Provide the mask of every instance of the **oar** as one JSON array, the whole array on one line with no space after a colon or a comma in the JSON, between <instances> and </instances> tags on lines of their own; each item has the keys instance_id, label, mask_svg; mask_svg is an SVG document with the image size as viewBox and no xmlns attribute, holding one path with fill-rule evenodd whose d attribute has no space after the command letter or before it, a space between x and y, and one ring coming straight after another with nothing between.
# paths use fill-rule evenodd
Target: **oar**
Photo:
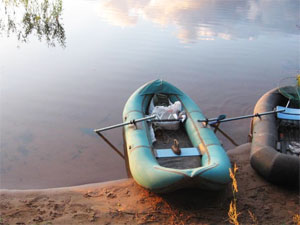
<instances>
[{"instance_id":1,"label":"oar","mask_svg":"<svg viewBox=\"0 0 300 225\"><path fill-rule=\"evenodd\" d=\"M152 116L150 116L138 119L135 119L128 122L118 124L114 125L99 129L95 129L94 132L98 133L97 134L104 131L120 127L132 124L137 124L135 123L141 122L146 120L150 120L156 118L156 116L154 115Z\"/></svg>"},{"instance_id":2,"label":"oar","mask_svg":"<svg viewBox=\"0 0 300 225\"><path fill-rule=\"evenodd\" d=\"M154 115L152 116L150 116L134 120L132 120L128 122L118 124L114 125L99 129L95 129L94 132L98 134L115 152L124 159L125 159L124 153L123 155L120 150L111 143L101 132L112 129L128 125L133 124L135 125L136 123L141 122L147 120L153 119L157 116Z\"/></svg>"},{"instance_id":3,"label":"oar","mask_svg":"<svg viewBox=\"0 0 300 225\"><path fill-rule=\"evenodd\" d=\"M217 118L214 118L202 120L198 120L198 122L206 122L206 124L210 124L226 122L231 121L243 119L256 117L260 117L265 115L274 114L279 112L283 112L286 110L284 109L280 110L277 110L271 111L260 113L253 114L247 115L237 117L227 118L226 120L226 115L221 115Z\"/></svg>"}]
</instances>

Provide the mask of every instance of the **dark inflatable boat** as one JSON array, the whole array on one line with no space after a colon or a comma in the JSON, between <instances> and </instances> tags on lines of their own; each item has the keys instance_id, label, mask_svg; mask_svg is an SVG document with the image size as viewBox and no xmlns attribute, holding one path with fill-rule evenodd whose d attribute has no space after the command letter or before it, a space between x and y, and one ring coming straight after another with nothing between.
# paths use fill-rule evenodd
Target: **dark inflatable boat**
<instances>
[{"instance_id":1,"label":"dark inflatable boat","mask_svg":"<svg viewBox=\"0 0 300 225\"><path fill-rule=\"evenodd\" d=\"M284 109L281 116L275 114L267 116L254 118L252 122L250 136L252 136L252 144L250 158L251 166L261 175L269 181L274 183L292 185L299 185L299 168L300 163L299 146L300 140L299 127L300 115L298 114L299 110L299 101L292 102L294 111L290 112L290 109L285 107L290 100L281 94L280 87L275 89L271 90L262 96L257 103L254 109L254 113L260 113L277 109ZM284 117L292 117L292 119L287 119Z\"/></svg>"}]
</instances>

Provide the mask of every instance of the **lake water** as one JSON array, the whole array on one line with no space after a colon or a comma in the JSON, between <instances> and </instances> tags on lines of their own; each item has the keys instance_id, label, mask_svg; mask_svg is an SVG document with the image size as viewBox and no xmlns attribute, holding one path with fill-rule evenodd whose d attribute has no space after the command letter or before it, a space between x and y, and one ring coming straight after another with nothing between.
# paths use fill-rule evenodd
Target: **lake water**
<instances>
[{"instance_id":1,"label":"lake water","mask_svg":"<svg viewBox=\"0 0 300 225\"><path fill-rule=\"evenodd\" d=\"M29 0L27 6L20 0L0 0L0 104L1 120L0 159L0 188L21 189L68 186L117 179L126 177L124 161L93 133L93 129L121 122L123 107L129 96L141 85L151 80L159 78L167 80L188 94L200 107L207 117L215 117L223 113L230 117L251 114L256 101L268 90L278 86L279 80L285 77L294 76L299 72L300 27L299 20L299 1L295 0L160 0L110 0L106 1L90 0L37 0ZM221 128L239 144L247 142L250 119L221 124ZM122 129L116 129L104 133L118 148L123 149ZM219 134L218 136L226 149L234 148L232 144Z\"/></svg>"}]
</instances>

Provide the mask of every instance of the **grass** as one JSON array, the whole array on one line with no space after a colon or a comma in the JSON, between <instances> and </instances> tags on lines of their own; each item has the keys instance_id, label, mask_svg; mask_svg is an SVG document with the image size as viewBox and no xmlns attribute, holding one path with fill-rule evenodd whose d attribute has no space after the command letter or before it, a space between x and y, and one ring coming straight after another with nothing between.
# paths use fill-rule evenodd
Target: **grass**
<instances>
[{"instance_id":1,"label":"grass","mask_svg":"<svg viewBox=\"0 0 300 225\"><path fill-rule=\"evenodd\" d=\"M238 168L236 164L235 163L232 171L231 167L229 170L230 176L232 180L232 187L233 199L230 203L229 209L228 213L229 221L231 224L238 225L240 224L238 220L238 218L241 213L240 214L237 210L237 199L236 194L238 191L238 187L236 179L236 174L238 170Z\"/></svg>"},{"instance_id":2,"label":"grass","mask_svg":"<svg viewBox=\"0 0 300 225\"><path fill-rule=\"evenodd\" d=\"M233 199L230 203L228 213L228 221L232 224L236 225L240 225L239 219L239 215L242 213L237 211L237 202L238 184L236 178L236 174L238 170L238 168L236 164L234 164L233 169L231 168L229 169L230 177L232 181L232 189ZM248 211L249 215L252 221L252 223L253 225L257 225L259 224L256 216L249 210ZM295 214L293 217L293 223L296 225L300 225L300 214Z\"/></svg>"},{"instance_id":3,"label":"grass","mask_svg":"<svg viewBox=\"0 0 300 225\"><path fill-rule=\"evenodd\" d=\"M293 217L293 221L296 225L300 225L300 214L295 214Z\"/></svg>"},{"instance_id":4,"label":"grass","mask_svg":"<svg viewBox=\"0 0 300 225\"><path fill-rule=\"evenodd\" d=\"M253 224L254 225L258 225L258 221L256 216L249 210L248 211L248 212L252 220Z\"/></svg>"}]
</instances>

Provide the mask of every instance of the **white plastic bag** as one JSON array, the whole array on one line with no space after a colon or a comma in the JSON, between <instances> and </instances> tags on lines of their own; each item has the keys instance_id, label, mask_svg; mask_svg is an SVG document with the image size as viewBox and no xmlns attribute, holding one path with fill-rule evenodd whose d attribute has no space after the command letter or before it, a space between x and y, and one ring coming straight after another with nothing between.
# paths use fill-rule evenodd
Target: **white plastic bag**
<instances>
[{"instance_id":1,"label":"white plastic bag","mask_svg":"<svg viewBox=\"0 0 300 225\"><path fill-rule=\"evenodd\" d=\"M181 102L180 101L176 101L175 103L168 106L167 107L163 106L156 106L153 108L152 115L154 115L160 120L169 120L176 119L176 120L179 118L179 114L182 108ZM154 125L163 128L161 129L172 130L176 130L179 128L180 122L181 121L171 121L169 122L155 122Z\"/></svg>"}]
</instances>

